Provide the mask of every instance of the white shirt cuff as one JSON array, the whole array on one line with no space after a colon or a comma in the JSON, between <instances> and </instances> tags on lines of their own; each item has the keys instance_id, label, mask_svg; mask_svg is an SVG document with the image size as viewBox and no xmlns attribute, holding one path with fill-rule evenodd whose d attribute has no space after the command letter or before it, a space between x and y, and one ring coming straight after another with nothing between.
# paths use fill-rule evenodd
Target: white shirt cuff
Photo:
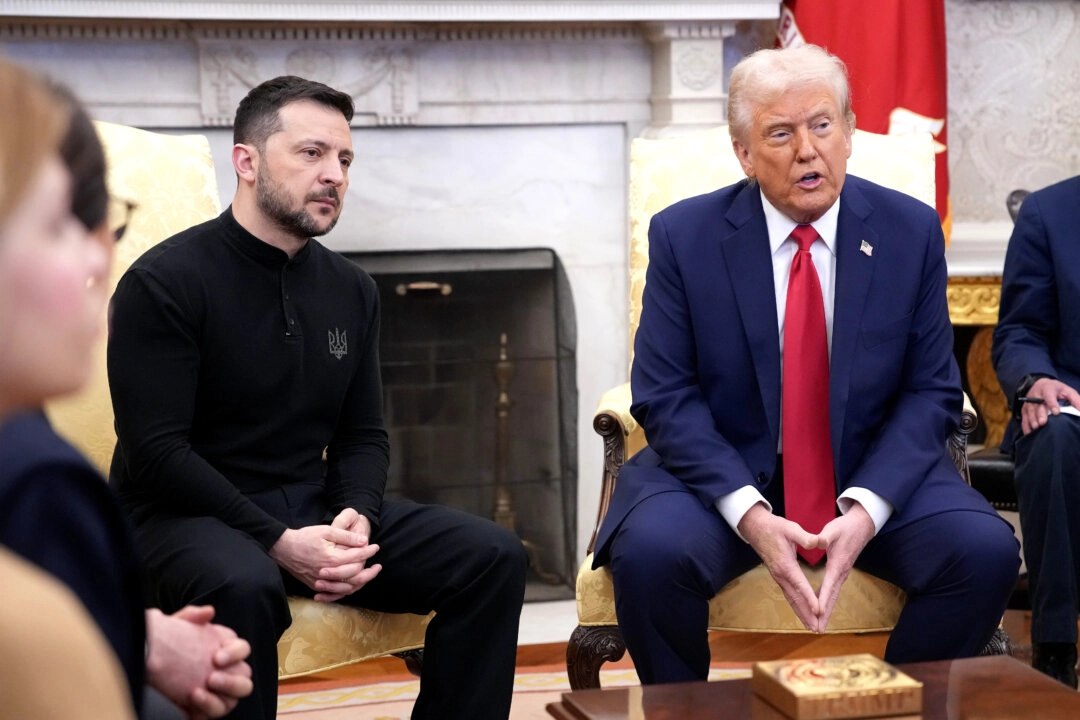
<instances>
[{"instance_id":1,"label":"white shirt cuff","mask_svg":"<svg viewBox=\"0 0 1080 720\"><path fill-rule=\"evenodd\" d=\"M875 537L894 511L893 505L881 496L865 488L859 487L850 487L838 497L837 504L842 514L846 514L854 502L859 502L871 517L875 527Z\"/></svg>"},{"instance_id":2,"label":"white shirt cuff","mask_svg":"<svg viewBox=\"0 0 1080 720\"><path fill-rule=\"evenodd\" d=\"M717 510L738 536L746 543L746 539L738 532L738 524L749 509L758 503L763 503L768 511L772 513L772 506L753 485L746 485L731 493L717 499L716 504Z\"/></svg>"}]
</instances>

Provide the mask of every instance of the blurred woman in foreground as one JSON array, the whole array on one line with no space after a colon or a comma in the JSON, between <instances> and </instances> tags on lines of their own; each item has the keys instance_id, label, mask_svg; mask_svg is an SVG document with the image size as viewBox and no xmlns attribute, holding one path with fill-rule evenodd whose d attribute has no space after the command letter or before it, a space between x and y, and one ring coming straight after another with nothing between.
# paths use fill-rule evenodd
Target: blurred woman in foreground
<instances>
[{"instance_id":1,"label":"blurred woman in foreground","mask_svg":"<svg viewBox=\"0 0 1080 720\"><path fill-rule=\"evenodd\" d=\"M4 429L16 412L39 405L44 397L77 389L87 376L86 361L94 336L103 292L87 289L90 278L100 285L108 266L107 249L89 244L87 233L70 211L70 178L58 152L68 124L68 112L41 84L24 72L0 60L0 456L9 455ZM0 618L0 692L7 710L20 717L55 718L134 717L133 704L119 663L96 624L70 590L8 549L0 547L0 574L4 579ZM18 510L1 487L0 530L6 530L7 516Z\"/></svg>"},{"instance_id":2,"label":"blurred woman in foreground","mask_svg":"<svg viewBox=\"0 0 1080 720\"><path fill-rule=\"evenodd\" d=\"M56 435L40 408L46 400L75 392L90 379L93 347L103 331L113 237L108 228L104 154L91 121L68 91L44 86L24 71L0 60L0 543L61 581L77 596L109 643L126 676L130 704L142 718L187 717L192 720L222 716L251 690L250 669L244 660L251 649L228 628L211 623L212 607L187 607L172 615L144 609L140 566L126 518L104 480L76 450Z\"/></svg>"}]
</instances>

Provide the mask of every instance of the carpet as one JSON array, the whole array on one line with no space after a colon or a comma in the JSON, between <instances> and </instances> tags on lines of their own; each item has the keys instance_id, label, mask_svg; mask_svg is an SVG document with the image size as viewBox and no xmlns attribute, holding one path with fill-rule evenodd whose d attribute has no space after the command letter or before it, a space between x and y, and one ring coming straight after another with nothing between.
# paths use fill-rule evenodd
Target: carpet
<instances>
[{"instance_id":1,"label":"carpet","mask_svg":"<svg viewBox=\"0 0 1080 720\"><path fill-rule=\"evenodd\" d=\"M419 688L419 680L407 680L395 682L383 682L279 694L278 717L286 717L292 720L407 720ZM570 689L566 671L520 673L516 677L510 720L551 720L545 709L547 704L557 700ZM631 669L601 670L601 686L607 688L638 684L636 673ZM721 680L750 677L748 665L712 667L709 680Z\"/></svg>"}]
</instances>

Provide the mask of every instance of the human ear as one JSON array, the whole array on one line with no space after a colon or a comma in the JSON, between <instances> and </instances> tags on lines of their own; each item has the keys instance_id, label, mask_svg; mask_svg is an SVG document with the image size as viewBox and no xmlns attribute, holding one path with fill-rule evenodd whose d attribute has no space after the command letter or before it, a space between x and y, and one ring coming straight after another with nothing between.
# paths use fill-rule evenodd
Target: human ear
<instances>
[{"instance_id":1,"label":"human ear","mask_svg":"<svg viewBox=\"0 0 1080 720\"><path fill-rule=\"evenodd\" d=\"M232 162L236 173L239 178L248 182L254 182L257 176L258 164L258 154L254 147L243 143L234 145L232 152Z\"/></svg>"},{"instance_id":2,"label":"human ear","mask_svg":"<svg viewBox=\"0 0 1080 720\"><path fill-rule=\"evenodd\" d=\"M739 141L732 139L732 146L736 156L747 177L752 178L756 176L748 148Z\"/></svg>"}]
</instances>

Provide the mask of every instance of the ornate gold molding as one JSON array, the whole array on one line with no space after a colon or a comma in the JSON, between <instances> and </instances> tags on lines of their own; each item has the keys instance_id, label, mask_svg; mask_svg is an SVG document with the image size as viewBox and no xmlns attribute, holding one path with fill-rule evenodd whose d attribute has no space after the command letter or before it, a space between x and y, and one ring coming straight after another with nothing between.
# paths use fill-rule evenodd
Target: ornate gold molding
<instances>
[{"instance_id":1,"label":"ornate gold molding","mask_svg":"<svg viewBox=\"0 0 1080 720\"><path fill-rule=\"evenodd\" d=\"M1000 277L952 277L948 279L947 296L950 318L953 325L996 325L998 316L998 307L1000 299Z\"/></svg>"},{"instance_id":2,"label":"ornate gold molding","mask_svg":"<svg viewBox=\"0 0 1080 720\"><path fill-rule=\"evenodd\" d=\"M1011 416L1006 397L999 383L990 359L993 328L988 326L978 330L968 349L966 366L968 382L972 398L979 412L979 419L984 425L986 429L985 445L989 447L1000 445L1005 428Z\"/></svg>"}]
</instances>

